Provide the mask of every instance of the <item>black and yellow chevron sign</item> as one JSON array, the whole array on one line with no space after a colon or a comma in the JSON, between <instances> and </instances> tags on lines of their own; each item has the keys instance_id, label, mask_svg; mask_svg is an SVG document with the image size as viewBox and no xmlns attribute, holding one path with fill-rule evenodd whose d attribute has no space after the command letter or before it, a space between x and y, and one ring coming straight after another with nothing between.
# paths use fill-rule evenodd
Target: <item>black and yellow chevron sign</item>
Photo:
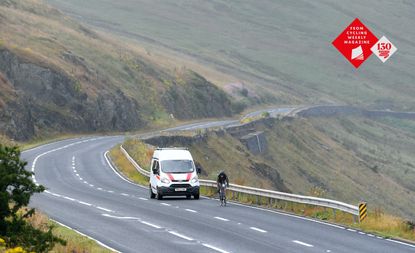
<instances>
[{"instance_id":1,"label":"black and yellow chevron sign","mask_svg":"<svg viewBox=\"0 0 415 253\"><path fill-rule=\"evenodd\" d=\"M359 221L362 222L367 216L367 203L365 202L361 202L359 205Z\"/></svg>"}]
</instances>

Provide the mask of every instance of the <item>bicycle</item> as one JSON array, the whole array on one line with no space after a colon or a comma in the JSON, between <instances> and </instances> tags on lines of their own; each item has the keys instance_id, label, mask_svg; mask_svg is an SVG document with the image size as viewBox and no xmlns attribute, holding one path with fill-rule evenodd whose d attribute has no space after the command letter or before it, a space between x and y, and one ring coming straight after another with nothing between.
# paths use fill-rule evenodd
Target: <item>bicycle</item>
<instances>
[{"instance_id":1,"label":"bicycle","mask_svg":"<svg viewBox=\"0 0 415 253\"><path fill-rule=\"evenodd\" d=\"M226 183L225 185L224 183L220 185L219 198L220 198L221 206L226 206Z\"/></svg>"}]
</instances>

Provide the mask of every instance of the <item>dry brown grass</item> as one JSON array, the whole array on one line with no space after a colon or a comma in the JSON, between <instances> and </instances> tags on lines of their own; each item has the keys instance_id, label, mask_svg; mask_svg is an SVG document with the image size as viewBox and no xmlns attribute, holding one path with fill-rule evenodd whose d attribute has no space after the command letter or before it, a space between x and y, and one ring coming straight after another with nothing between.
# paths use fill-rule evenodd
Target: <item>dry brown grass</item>
<instances>
[{"instance_id":1,"label":"dry brown grass","mask_svg":"<svg viewBox=\"0 0 415 253\"><path fill-rule=\"evenodd\" d=\"M128 178L137 183L143 185L148 185L149 180L148 179L148 178L137 172L137 171L134 167L122 153L120 150L120 146L118 145L111 149L109 154L111 159L119 170Z\"/></svg>"}]
</instances>

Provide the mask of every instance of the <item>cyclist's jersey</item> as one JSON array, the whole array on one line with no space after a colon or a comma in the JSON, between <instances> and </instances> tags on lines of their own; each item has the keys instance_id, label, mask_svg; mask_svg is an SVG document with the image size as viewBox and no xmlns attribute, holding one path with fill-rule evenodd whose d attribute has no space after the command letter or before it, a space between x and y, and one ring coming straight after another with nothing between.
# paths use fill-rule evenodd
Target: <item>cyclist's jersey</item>
<instances>
[{"instance_id":1,"label":"cyclist's jersey","mask_svg":"<svg viewBox=\"0 0 415 253\"><path fill-rule=\"evenodd\" d=\"M219 184L223 184L224 182L227 186L229 184L228 182L228 178L226 174L224 173L220 173L218 176L217 183Z\"/></svg>"}]
</instances>

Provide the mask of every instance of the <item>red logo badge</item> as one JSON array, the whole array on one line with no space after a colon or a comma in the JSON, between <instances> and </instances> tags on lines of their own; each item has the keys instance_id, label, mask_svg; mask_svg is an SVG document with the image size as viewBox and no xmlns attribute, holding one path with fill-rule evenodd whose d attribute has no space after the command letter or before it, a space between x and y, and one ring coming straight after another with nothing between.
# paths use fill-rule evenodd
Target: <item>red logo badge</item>
<instances>
[{"instance_id":1,"label":"red logo badge","mask_svg":"<svg viewBox=\"0 0 415 253\"><path fill-rule=\"evenodd\" d=\"M346 58L353 65L357 68L367 59L369 58L372 53L371 48L378 40L378 39L357 17L332 43Z\"/></svg>"}]
</instances>

